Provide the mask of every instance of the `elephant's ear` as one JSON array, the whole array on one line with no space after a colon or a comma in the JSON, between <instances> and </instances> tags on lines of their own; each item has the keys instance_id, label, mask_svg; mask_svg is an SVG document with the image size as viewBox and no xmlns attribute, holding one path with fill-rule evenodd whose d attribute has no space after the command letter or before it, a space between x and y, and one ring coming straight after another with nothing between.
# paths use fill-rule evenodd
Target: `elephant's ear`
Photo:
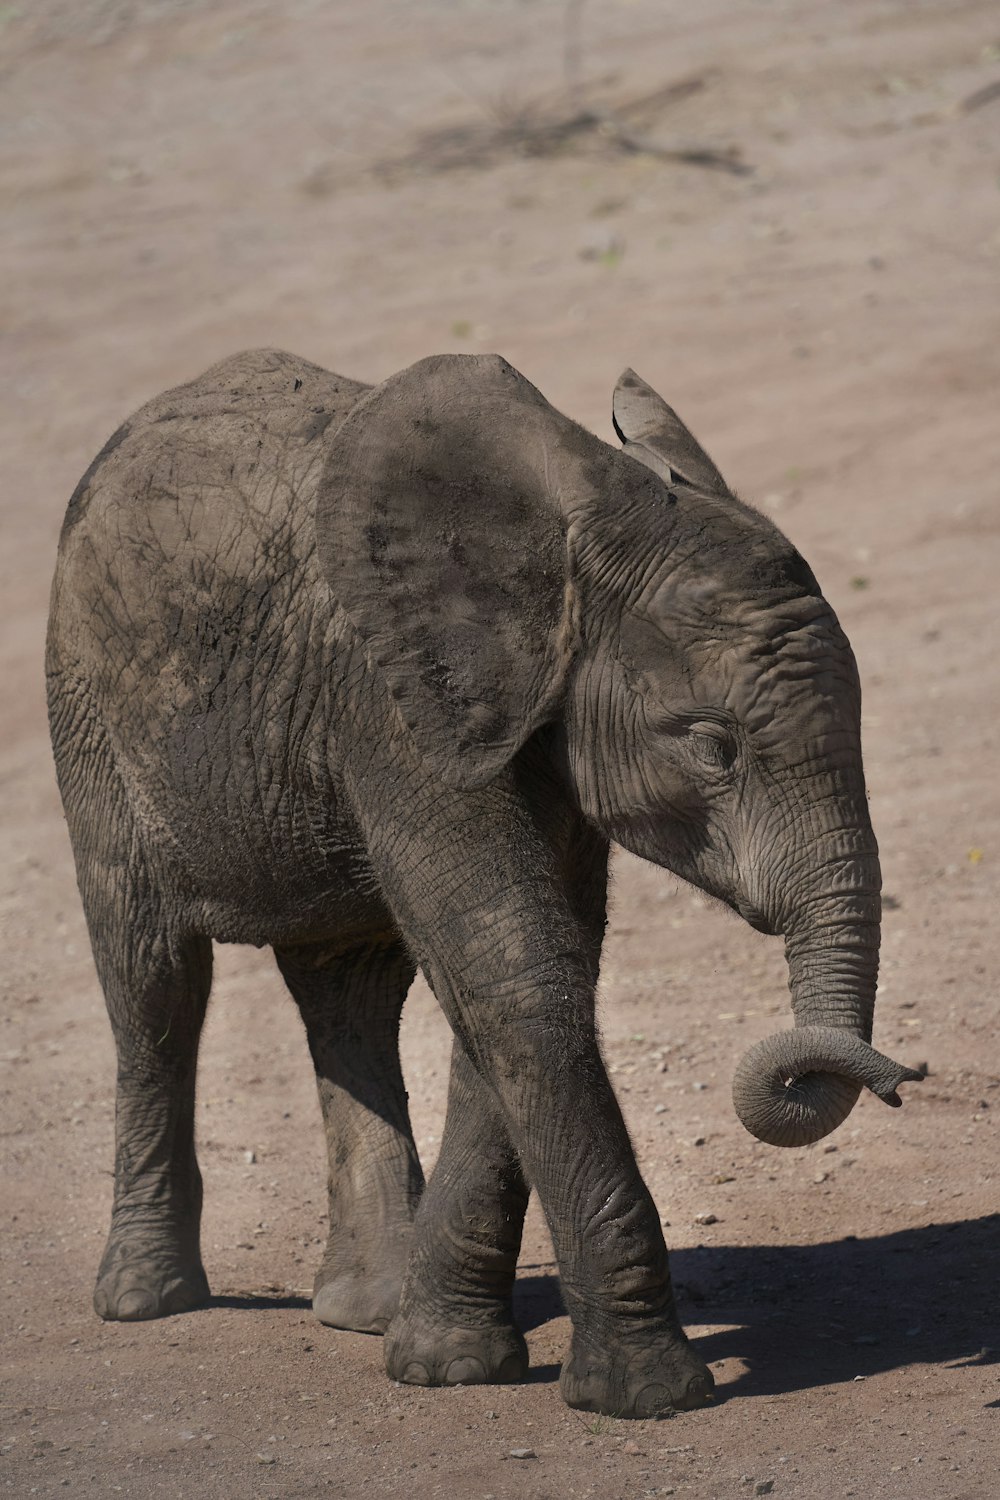
<instances>
[{"instance_id":1,"label":"elephant's ear","mask_svg":"<svg viewBox=\"0 0 1000 1500\"><path fill-rule=\"evenodd\" d=\"M631 369L626 369L618 380L613 397L613 422L625 452L650 468L669 484L680 482L713 493L729 493L724 479L710 458L670 406Z\"/></svg>"},{"instance_id":2,"label":"elephant's ear","mask_svg":"<svg viewBox=\"0 0 1000 1500\"><path fill-rule=\"evenodd\" d=\"M351 411L335 438L319 487L316 523L319 561L335 597L357 629L371 662L382 672L401 719L424 760L446 784L465 788L487 784L539 726L556 714L575 644L573 595L557 475L564 483L586 435L555 411L528 381L498 356L437 356L421 361L372 390Z\"/></svg>"}]
</instances>

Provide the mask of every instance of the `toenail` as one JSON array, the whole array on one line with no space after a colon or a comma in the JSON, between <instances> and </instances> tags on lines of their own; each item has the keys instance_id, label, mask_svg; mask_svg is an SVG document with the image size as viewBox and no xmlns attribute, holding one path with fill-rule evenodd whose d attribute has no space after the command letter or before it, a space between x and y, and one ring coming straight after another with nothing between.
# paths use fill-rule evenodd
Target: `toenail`
<instances>
[{"instance_id":1,"label":"toenail","mask_svg":"<svg viewBox=\"0 0 1000 1500\"><path fill-rule=\"evenodd\" d=\"M430 1374L426 1367L417 1362L412 1362L405 1367L401 1377L402 1383L426 1386L431 1384Z\"/></svg>"},{"instance_id":2,"label":"toenail","mask_svg":"<svg viewBox=\"0 0 1000 1500\"><path fill-rule=\"evenodd\" d=\"M668 1388L661 1384L649 1384L639 1392L634 1405L635 1414L639 1417L650 1418L658 1415L674 1405L672 1395Z\"/></svg>"},{"instance_id":3,"label":"toenail","mask_svg":"<svg viewBox=\"0 0 1000 1500\"><path fill-rule=\"evenodd\" d=\"M511 1353L502 1361L497 1372L496 1379L502 1383L513 1383L522 1380L527 1372L527 1363L520 1353Z\"/></svg>"},{"instance_id":4,"label":"toenail","mask_svg":"<svg viewBox=\"0 0 1000 1500\"><path fill-rule=\"evenodd\" d=\"M117 1305L117 1317L122 1320L140 1320L150 1317L154 1311L152 1300L147 1294L137 1291L132 1291L121 1295Z\"/></svg>"},{"instance_id":5,"label":"toenail","mask_svg":"<svg viewBox=\"0 0 1000 1500\"><path fill-rule=\"evenodd\" d=\"M451 1385L462 1384L485 1383L487 1379L485 1367L479 1359L471 1356L464 1356L453 1359L447 1367L444 1378L445 1383Z\"/></svg>"},{"instance_id":6,"label":"toenail","mask_svg":"<svg viewBox=\"0 0 1000 1500\"><path fill-rule=\"evenodd\" d=\"M714 1383L702 1376L695 1376L689 1381L686 1394L689 1401L701 1404L713 1398Z\"/></svg>"}]
</instances>

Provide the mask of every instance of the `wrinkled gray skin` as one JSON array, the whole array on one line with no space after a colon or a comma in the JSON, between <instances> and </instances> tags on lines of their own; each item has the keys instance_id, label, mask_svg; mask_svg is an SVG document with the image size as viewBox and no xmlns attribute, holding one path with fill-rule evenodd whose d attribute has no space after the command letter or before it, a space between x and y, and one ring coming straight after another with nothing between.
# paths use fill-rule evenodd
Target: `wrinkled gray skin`
<instances>
[{"instance_id":1,"label":"wrinkled gray skin","mask_svg":"<svg viewBox=\"0 0 1000 1500\"><path fill-rule=\"evenodd\" d=\"M196 1052L210 984L212 940L271 945L307 1028L328 1140L330 1233L313 1301L322 1322L382 1332L389 1374L414 1384L517 1380L526 1370L525 1344L511 1317L511 1289L529 1183L538 1190L552 1233L574 1339L560 1382L570 1405L635 1417L708 1400L713 1378L678 1326L659 1220L638 1168L597 1047L594 1012L610 839L692 882L786 942L795 1029L756 1047L737 1073L736 1104L750 1130L777 1144L804 1144L835 1128L866 1084L892 1103L904 1070L871 1050L881 885L861 766L858 679L849 645L805 562L769 522L737 501L673 411L630 371L614 393L619 452L572 424L499 357L431 357L371 390L279 352L244 353L147 405L111 439L81 482L67 512L53 594L47 665L54 749L86 914L119 1054L114 1214L94 1301L104 1319L145 1319L194 1306L209 1294L199 1250L201 1187L193 1134ZM400 1006L419 964L455 1031L448 1111L439 1164L424 1190L396 1050Z\"/></svg>"}]
</instances>

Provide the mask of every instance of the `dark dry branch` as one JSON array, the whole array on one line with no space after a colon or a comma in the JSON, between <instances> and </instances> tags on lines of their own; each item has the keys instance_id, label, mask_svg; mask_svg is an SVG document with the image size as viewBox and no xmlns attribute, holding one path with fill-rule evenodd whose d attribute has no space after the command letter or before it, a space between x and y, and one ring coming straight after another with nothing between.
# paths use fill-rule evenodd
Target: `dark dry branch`
<instances>
[{"instance_id":1,"label":"dark dry branch","mask_svg":"<svg viewBox=\"0 0 1000 1500\"><path fill-rule=\"evenodd\" d=\"M516 157L548 157L580 151L595 145L725 172L735 175L748 175L754 168L742 161L738 147L720 149L701 143L659 141L645 131L633 128L629 121L654 118L663 108L702 90L707 80L700 76L676 81L613 109L587 106L563 114L551 112L536 102L513 109L496 107L492 121L474 122L423 132L414 147L401 156L377 163L375 173L387 177L402 172L436 173L459 169L482 170Z\"/></svg>"}]
</instances>

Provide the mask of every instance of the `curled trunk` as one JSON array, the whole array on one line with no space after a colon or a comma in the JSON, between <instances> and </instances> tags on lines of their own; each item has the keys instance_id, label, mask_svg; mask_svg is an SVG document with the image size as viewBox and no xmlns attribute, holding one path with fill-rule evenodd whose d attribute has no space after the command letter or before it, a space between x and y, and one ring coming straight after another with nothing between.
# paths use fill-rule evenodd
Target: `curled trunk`
<instances>
[{"instance_id":1,"label":"curled trunk","mask_svg":"<svg viewBox=\"0 0 1000 1500\"><path fill-rule=\"evenodd\" d=\"M866 1086L892 1107L902 1103L896 1091L901 1082L920 1079L920 1073L895 1062L873 1049L863 1038L841 1028L806 1026L767 1037L749 1049L734 1072L733 1103L744 1126L759 1139L775 1146L801 1146L817 1141L837 1128L852 1110L862 1088Z\"/></svg>"},{"instance_id":2,"label":"curled trunk","mask_svg":"<svg viewBox=\"0 0 1000 1500\"><path fill-rule=\"evenodd\" d=\"M916 1081L923 1075L876 1052L870 1044L878 963L879 897L853 894L812 909L807 928L789 935L786 947L796 1028L764 1039L751 1048L738 1065L733 1080L733 1104L744 1126L760 1140L779 1146L799 1146L813 1143L836 1129L848 1116L864 1086L893 1107L902 1103L896 1091L902 1081Z\"/></svg>"}]
</instances>

